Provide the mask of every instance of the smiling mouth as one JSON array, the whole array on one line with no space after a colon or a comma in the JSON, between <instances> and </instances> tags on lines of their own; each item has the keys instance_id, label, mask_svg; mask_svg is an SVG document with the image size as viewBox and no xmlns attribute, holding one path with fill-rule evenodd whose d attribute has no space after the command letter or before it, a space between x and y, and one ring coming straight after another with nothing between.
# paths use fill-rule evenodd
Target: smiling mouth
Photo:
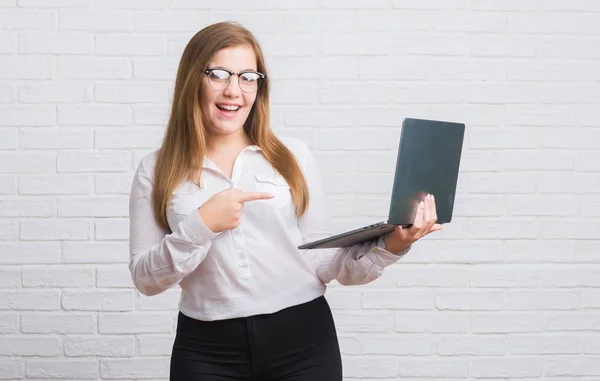
<instances>
[{"instance_id":1,"label":"smiling mouth","mask_svg":"<svg viewBox=\"0 0 600 381\"><path fill-rule=\"evenodd\" d=\"M241 107L242 106L234 105L227 105L217 104L216 107L221 110L227 112L237 112Z\"/></svg>"}]
</instances>

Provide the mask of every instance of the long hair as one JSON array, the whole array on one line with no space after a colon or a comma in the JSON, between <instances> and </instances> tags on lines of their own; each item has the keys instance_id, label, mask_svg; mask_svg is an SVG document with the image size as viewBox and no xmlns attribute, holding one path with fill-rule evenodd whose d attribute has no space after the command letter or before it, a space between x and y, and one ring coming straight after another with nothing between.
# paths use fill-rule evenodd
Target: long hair
<instances>
[{"instance_id":1,"label":"long hair","mask_svg":"<svg viewBox=\"0 0 600 381\"><path fill-rule=\"evenodd\" d=\"M235 46L247 45L253 48L257 61L257 71L267 74L263 53L256 39L250 31L238 24L230 22L220 22L206 27L195 34L184 49L179 65L176 78L172 105L168 123L162 144L158 151L152 199L155 218L162 227L168 229L166 210L168 202L175 188L183 181L200 181L203 160L207 152L207 133L201 113L199 96L205 70L212 57L222 49ZM269 91L269 76L267 75L257 92L256 100L243 127L246 134L251 142L261 148L263 155L284 178L289 185L298 216L304 214L308 205L309 194L307 185L301 169L293 154L274 134L270 126Z\"/></svg>"}]
</instances>

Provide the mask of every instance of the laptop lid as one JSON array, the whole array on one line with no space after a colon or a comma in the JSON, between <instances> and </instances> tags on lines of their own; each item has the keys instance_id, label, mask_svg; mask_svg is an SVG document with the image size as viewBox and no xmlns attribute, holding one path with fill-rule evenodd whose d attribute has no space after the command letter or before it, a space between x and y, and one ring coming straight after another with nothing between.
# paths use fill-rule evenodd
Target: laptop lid
<instances>
[{"instance_id":1,"label":"laptop lid","mask_svg":"<svg viewBox=\"0 0 600 381\"><path fill-rule=\"evenodd\" d=\"M418 204L428 193L435 195L438 223L447 223L451 221L453 210L464 137L465 125L461 123L410 118L406 118L403 122L398 152L388 219L389 224L409 226L414 220Z\"/></svg>"}]
</instances>

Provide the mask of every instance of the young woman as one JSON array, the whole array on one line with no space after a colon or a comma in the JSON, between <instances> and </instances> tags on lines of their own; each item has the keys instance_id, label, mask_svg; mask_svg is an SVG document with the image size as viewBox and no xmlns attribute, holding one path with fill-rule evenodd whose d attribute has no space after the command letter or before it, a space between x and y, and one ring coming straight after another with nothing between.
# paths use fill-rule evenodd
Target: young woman
<instances>
[{"instance_id":1,"label":"young woman","mask_svg":"<svg viewBox=\"0 0 600 381\"><path fill-rule=\"evenodd\" d=\"M248 30L234 23L218 23L202 29L189 42L183 53L177 75L171 113L162 147L142 159L136 172L130 195L130 269L135 287L145 295L155 295L177 285L181 286L177 330L171 358L170 379L192 381L239 380L342 381L341 357L332 315L324 296L326 284L333 280L345 285L365 284L379 277L385 267L399 260L415 241L441 227L436 221L434 200L430 195L421 203L414 226L409 229L399 229L378 240L343 249L297 250L301 243L330 235L326 202L316 162L305 144L295 139L276 137L269 126L269 79L260 46Z\"/></svg>"}]
</instances>

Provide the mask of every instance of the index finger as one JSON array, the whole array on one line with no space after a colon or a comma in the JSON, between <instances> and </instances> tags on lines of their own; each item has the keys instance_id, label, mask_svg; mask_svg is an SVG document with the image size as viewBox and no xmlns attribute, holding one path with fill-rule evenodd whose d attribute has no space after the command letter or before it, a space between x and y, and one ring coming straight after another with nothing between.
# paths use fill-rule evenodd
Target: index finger
<instances>
[{"instance_id":1,"label":"index finger","mask_svg":"<svg viewBox=\"0 0 600 381\"><path fill-rule=\"evenodd\" d=\"M272 194L264 192L241 192L238 199L241 202L245 202L257 200L268 199L275 197Z\"/></svg>"}]
</instances>

